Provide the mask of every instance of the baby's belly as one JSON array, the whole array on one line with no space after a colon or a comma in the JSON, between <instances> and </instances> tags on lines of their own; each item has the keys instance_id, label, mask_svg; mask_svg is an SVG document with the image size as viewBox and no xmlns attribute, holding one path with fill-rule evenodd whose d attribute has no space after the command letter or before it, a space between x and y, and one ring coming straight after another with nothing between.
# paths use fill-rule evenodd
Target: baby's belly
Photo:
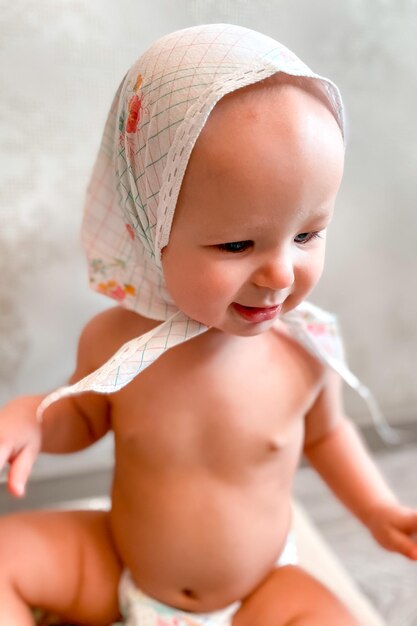
<instances>
[{"instance_id":1,"label":"baby's belly","mask_svg":"<svg viewBox=\"0 0 417 626\"><path fill-rule=\"evenodd\" d=\"M243 482L239 484L228 484L208 475L196 476L193 470L184 476L166 475L156 481L154 476L148 481L142 476L136 483L129 480L129 490L120 484L116 474L113 491L112 525L115 543L121 558L141 590L162 602L189 611L200 612L213 611L243 598L255 588L272 568L285 544L290 522L290 503L289 490L280 488L273 480Z\"/></svg>"}]
</instances>

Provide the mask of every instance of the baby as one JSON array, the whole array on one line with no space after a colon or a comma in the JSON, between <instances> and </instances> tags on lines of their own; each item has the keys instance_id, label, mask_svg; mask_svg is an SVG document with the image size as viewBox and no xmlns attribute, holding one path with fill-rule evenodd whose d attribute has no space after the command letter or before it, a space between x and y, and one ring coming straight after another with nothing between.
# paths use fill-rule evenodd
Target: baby
<instances>
[{"instance_id":1,"label":"baby","mask_svg":"<svg viewBox=\"0 0 417 626\"><path fill-rule=\"evenodd\" d=\"M9 403L0 414L0 468L9 462L8 488L21 497L38 451L66 453L86 448L112 430L115 438L115 465L111 511L26 512L0 518L0 626L26 626L34 623L30 607L40 607L76 624L107 625L123 616L129 626L228 626L351 626L357 623L347 608L296 564L290 543L292 481L302 452L340 499L364 523L382 546L417 560L417 546L411 538L417 529L417 513L398 504L370 459L342 408L340 372L348 382L354 379L343 362L332 316L303 302L322 275L326 234L344 169L343 109L337 88L272 39L238 26L215 24L178 31L157 41L128 72L113 102L88 194L82 231L94 288L117 299L119 305L96 316L82 332L72 384L48 396L20 397Z\"/></svg>"}]
</instances>

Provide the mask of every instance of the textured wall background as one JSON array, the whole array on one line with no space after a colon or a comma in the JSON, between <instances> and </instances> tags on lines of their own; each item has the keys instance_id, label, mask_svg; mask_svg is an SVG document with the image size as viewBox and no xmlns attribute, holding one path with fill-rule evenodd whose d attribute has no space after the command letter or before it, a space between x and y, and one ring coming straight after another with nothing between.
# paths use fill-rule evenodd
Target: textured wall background
<instances>
[{"instance_id":1,"label":"textured wall background","mask_svg":"<svg viewBox=\"0 0 417 626\"><path fill-rule=\"evenodd\" d=\"M284 42L317 71L333 78L343 91L349 122L349 140L345 178L329 240L327 270L312 300L340 314L351 368L373 389L390 419L415 419L417 404L417 387L414 380L414 359L417 352L417 293L415 289L417 213L417 123L415 113L417 90L417 3L413 0L315 0L284 0L278 1L154 0L150 3L133 0L0 0L0 52L1 56L0 101L1 164L0 259L0 402L18 393L46 390L62 383L72 370L78 333L89 316L109 304L105 299L88 291L84 262L78 239L84 191L99 142L107 110L116 87L129 65L155 38L171 30L209 21L230 21L258 29ZM367 419L363 405L348 394L349 411L358 419Z\"/></svg>"}]
</instances>

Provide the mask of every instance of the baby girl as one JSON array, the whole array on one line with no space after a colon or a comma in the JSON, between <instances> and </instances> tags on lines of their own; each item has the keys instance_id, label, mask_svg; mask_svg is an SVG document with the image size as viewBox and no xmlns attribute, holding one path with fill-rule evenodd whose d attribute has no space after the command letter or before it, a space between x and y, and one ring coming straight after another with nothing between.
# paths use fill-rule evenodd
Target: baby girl
<instances>
[{"instance_id":1,"label":"baby girl","mask_svg":"<svg viewBox=\"0 0 417 626\"><path fill-rule=\"evenodd\" d=\"M298 566L290 543L292 481L301 455L305 455L342 502L363 522L382 546L416 560L417 513L399 504L375 467L341 405L341 380L355 380L344 363L334 317L304 302L322 274L326 239L343 171L344 125L341 97L334 83L314 73L288 49L266 36L241 27L219 24L188 28L158 40L130 69L114 98L87 196L83 231L92 287L116 299L118 304L91 319L81 334L76 367L69 385L48 396L24 396L12 401L0 411L0 468L9 462L9 491L20 497L38 452L69 453L91 445L111 430L116 443L111 511L25 512L0 518L0 625L25 626L34 624L31 607L43 608L77 624L106 625L123 617L128 625L353 626L357 620L330 592Z\"/></svg>"}]
</instances>

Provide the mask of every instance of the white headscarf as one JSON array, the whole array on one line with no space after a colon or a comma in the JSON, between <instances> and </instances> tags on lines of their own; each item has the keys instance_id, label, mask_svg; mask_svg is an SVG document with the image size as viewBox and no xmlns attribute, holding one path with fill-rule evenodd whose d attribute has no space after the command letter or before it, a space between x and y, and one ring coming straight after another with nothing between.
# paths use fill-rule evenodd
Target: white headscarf
<instances>
[{"instance_id":1,"label":"white headscarf","mask_svg":"<svg viewBox=\"0 0 417 626\"><path fill-rule=\"evenodd\" d=\"M159 39L135 62L124 78L114 98L106 123L101 144L88 189L82 231L82 239L89 264L90 284L94 289L115 299L120 305L163 323L147 333L128 342L103 366L72 386L64 387L49 395L38 408L39 419L47 406L61 397L91 390L104 393L113 393L125 385L169 348L196 336L208 329L178 310L166 288L161 263L161 251L168 242L178 194L192 149L212 109L223 96L245 86L253 84L280 72L314 81L327 101L344 137L343 107L339 91L331 81L314 73L292 52L272 38L243 27L227 24L212 24L183 29ZM336 369L348 383L360 391L364 389L344 364L342 345L334 317L305 302L279 319L286 323L295 338L320 359Z\"/></svg>"},{"instance_id":2,"label":"white headscarf","mask_svg":"<svg viewBox=\"0 0 417 626\"><path fill-rule=\"evenodd\" d=\"M289 50L269 37L243 27L215 23L186 29L168 35L159 40L135 62L125 77L114 99L106 124L102 142L89 187L83 226L83 243L89 260L90 278L92 287L113 297L122 305L152 319L164 320L178 309L166 289L161 267L161 250L168 242L178 194L192 149L213 107L226 94L281 72L294 76L302 76L316 81L326 97L343 134L344 128L342 103L338 89L333 83L315 74Z\"/></svg>"}]
</instances>

